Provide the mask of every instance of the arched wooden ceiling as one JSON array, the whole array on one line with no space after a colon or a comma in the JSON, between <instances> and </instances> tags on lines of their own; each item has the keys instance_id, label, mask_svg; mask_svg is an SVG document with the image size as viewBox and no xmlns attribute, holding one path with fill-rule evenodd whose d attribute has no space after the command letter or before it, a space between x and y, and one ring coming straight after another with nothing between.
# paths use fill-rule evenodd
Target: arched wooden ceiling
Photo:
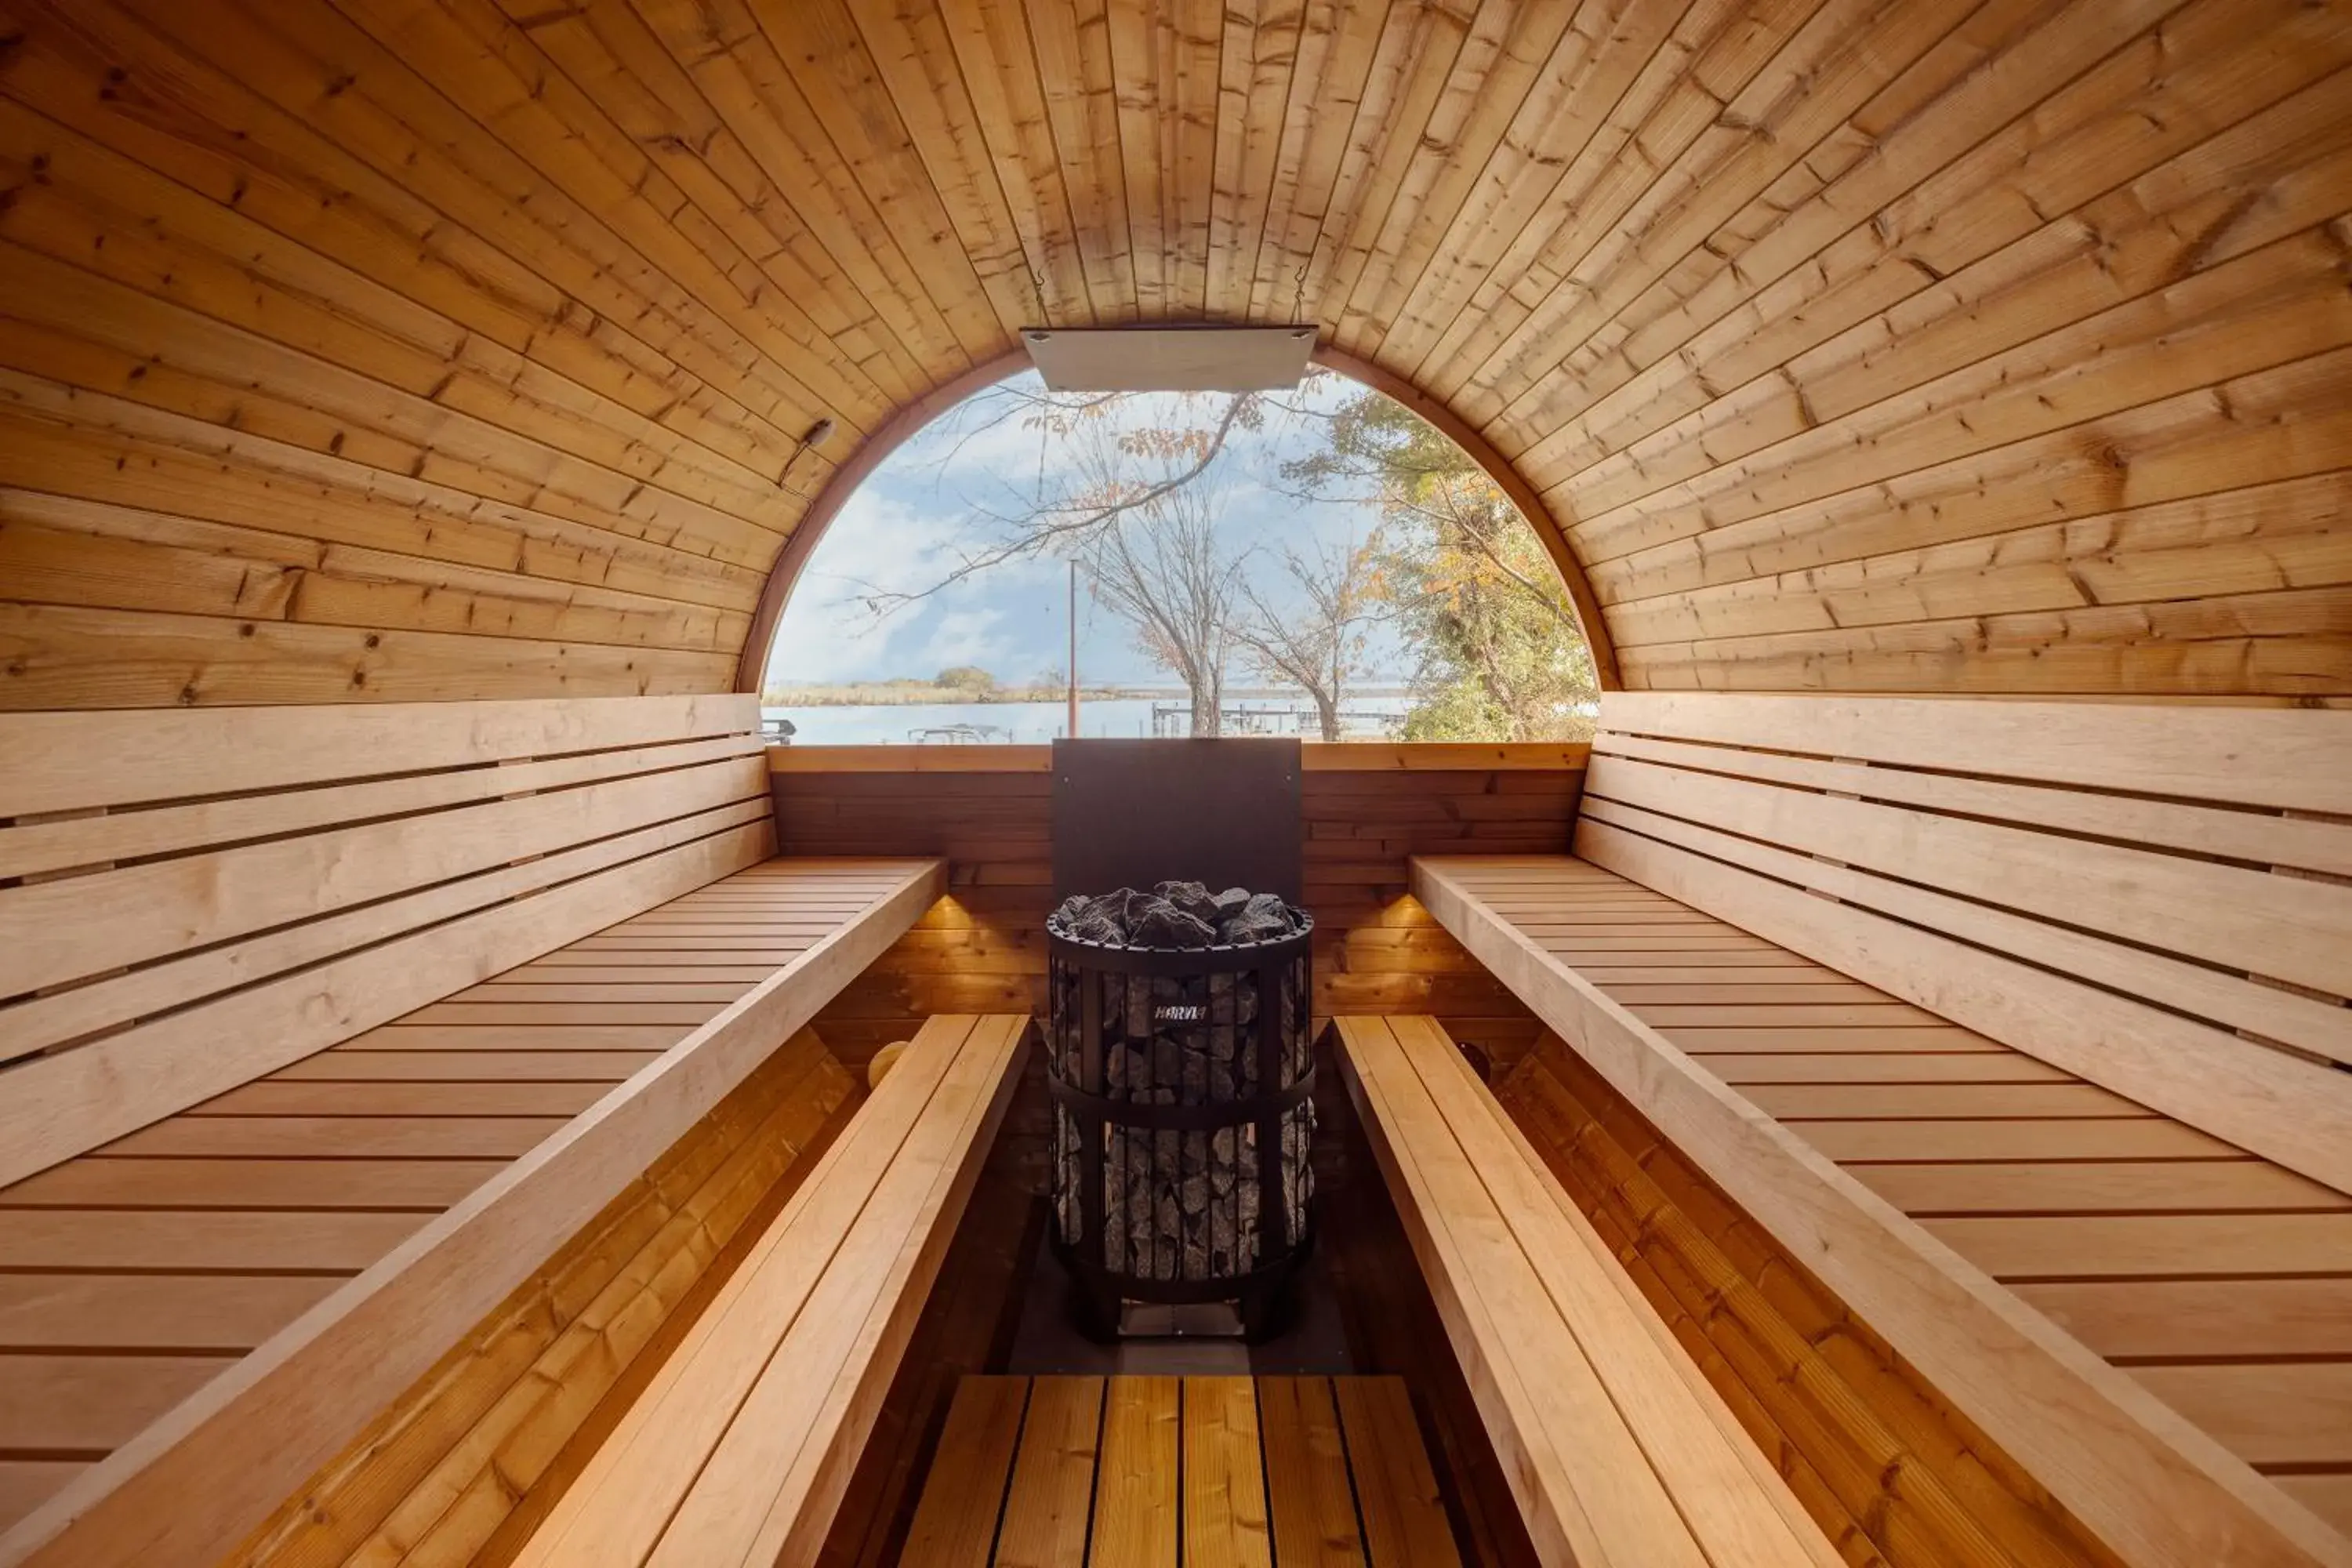
<instances>
[{"instance_id":1,"label":"arched wooden ceiling","mask_svg":"<svg viewBox=\"0 0 2352 1568\"><path fill-rule=\"evenodd\" d=\"M1013 347L1018 327L1170 320L1299 321L1445 406L1517 465L1583 563L1629 686L2309 696L2352 692L2352 7L2343 0L0 0L0 705L89 707L727 689L770 565L832 468L907 403ZM827 416L842 434L805 453L797 437Z\"/></svg>"}]
</instances>

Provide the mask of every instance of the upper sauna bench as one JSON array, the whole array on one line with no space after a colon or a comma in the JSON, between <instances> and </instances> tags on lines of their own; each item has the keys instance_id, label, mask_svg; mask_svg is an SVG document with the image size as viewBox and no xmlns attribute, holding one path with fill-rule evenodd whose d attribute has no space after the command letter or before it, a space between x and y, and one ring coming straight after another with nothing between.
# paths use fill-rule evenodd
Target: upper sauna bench
<instances>
[{"instance_id":1,"label":"upper sauna bench","mask_svg":"<svg viewBox=\"0 0 2352 1568\"><path fill-rule=\"evenodd\" d=\"M0 717L0 1560L50 1543L100 1561L146 1560L241 1531L295 1489L689 1131L746 1088L765 1104L803 1099L800 1144L855 1086L803 1026L944 890L936 859L776 859L755 698L720 697Z\"/></svg>"},{"instance_id":2,"label":"upper sauna bench","mask_svg":"<svg viewBox=\"0 0 2352 1568\"><path fill-rule=\"evenodd\" d=\"M2352 713L2284 710L1614 693L1605 700L1571 856L1420 858L1413 869L1421 901L1641 1115L2087 1524L2136 1562L2346 1562L2352 1551L2352 1013L2344 1005L2352 923Z\"/></svg>"}]
</instances>

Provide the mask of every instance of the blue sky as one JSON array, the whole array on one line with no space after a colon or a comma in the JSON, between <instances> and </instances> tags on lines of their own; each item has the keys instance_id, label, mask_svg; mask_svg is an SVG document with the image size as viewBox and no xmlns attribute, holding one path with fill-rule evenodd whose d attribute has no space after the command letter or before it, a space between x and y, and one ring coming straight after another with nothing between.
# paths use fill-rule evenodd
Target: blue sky
<instances>
[{"instance_id":1,"label":"blue sky","mask_svg":"<svg viewBox=\"0 0 2352 1568\"><path fill-rule=\"evenodd\" d=\"M988 424L988 393L940 418L892 455L852 497L820 543L783 616L767 672L769 684L814 684L929 677L952 665L977 665L1011 682L1027 682L1066 663L1066 566L1051 557L1013 562L877 620L861 600L872 589L913 593L940 581L960 559L959 548L976 549L993 536L989 512L1010 513L1068 472L1053 438L1013 419ZM1372 508L1341 502L1302 502L1274 489L1279 463L1312 444L1303 420L1276 416L1261 433L1236 433L1214 474L1224 508L1220 525L1236 549L1364 539L1379 521ZM1080 676L1090 681L1170 686L1175 679L1150 664L1123 621L1090 602L1082 582L1078 614ZM1139 422L1194 425L1213 405L1153 394L1122 415ZM1293 400L1328 408L1358 392L1356 384L1328 375L1310 384ZM1380 682L1402 679L1407 663L1391 641L1376 648ZM1238 661L1228 681L1255 684ZM1034 372L1007 384L1037 388Z\"/></svg>"}]
</instances>

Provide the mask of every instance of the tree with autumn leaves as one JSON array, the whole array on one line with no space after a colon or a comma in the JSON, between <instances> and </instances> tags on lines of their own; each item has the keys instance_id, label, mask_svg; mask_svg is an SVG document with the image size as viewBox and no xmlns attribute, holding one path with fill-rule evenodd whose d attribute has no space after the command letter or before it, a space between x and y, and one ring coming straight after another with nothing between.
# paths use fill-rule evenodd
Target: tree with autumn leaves
<instances>
[{"instance_id":1,"label":"tree with autumn leaves","mask_svg":"<svg viewBox=\"0 0 2352 1568\"><path fill-rule=\"evenodd\" d=\"M1329 419L1318 449L1284 466L1286 477L1313 494L1352 489L1377 506L1382 523L1372 542L1367 594L1393 616L1415 658L1414 703L1404 722L1404 740L1526 742L1588 737L1598 688L1592 659L1565 588L1534 530L1484 470L1444 434L1396 402L1367 388L1357 392Z\"/></svg>"}]
</instances>

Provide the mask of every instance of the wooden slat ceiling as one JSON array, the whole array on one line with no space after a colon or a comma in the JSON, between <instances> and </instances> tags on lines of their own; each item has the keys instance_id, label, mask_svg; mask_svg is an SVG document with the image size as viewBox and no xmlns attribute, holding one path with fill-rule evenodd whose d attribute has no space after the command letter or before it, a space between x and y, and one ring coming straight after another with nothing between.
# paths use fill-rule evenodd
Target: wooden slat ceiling
<instances>
[{"instance_id":1,"label":"wooden slat ceiling","mask_svg":"<svg viewBox=\"0 0 2352 1568\"><path fill-rule=\"evenodd\" d=\"M1297 322L1442 402L1517 464L1585 567L1630 687L2313 695L2352 692L2352 9L2341 0L0 0L0 705L111 706L726 689L770 563L826 476L898 408L1013 347L1018 327L1173 320ZM822 450L795 446L820 417L841 426Z\"/></svg>"}]
</instances>

